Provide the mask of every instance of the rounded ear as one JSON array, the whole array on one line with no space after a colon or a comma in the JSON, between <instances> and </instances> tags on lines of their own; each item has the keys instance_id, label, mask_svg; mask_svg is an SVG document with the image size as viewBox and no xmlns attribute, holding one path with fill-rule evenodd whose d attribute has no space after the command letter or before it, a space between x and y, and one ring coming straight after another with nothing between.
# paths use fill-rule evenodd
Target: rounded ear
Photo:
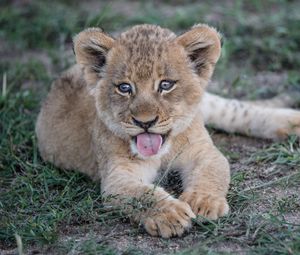
<instances>
[{"instance_id":1,"label":"rounded ear","mask_svg":"<svg viewBox=\"0 0 300 255\"><path fill-rule=\"evenodd\" d=\"M221 51L221 36L215 29L204 24L200 24L193 26L190 30L179 36L175 39L178 44L182 45L185 49L198 75L207 80L211 78L215 65L220 57Z\"/></svg>"},{"instance_id":2,"label":"rounded ear","mask_svg":"<svg viewBox=\"0 0 300 255\"><path fill-rule=\"evenodd\" d=\"M99 28L89 28L84 30L74 37L73 41L76 58L77 63L82 65L85 69L86 78L90 83L94 83L98 80L100 76L100 72L106 62L106 58L109 51L112 47L114 43L114 39L106 34Z\"/></svg>"}]
</instances>

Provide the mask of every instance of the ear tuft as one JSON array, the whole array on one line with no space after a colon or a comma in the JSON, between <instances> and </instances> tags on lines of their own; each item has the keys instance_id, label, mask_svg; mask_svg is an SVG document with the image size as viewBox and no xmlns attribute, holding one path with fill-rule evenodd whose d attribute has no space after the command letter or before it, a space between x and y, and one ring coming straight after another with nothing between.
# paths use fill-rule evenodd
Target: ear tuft
<instances>
[{"instance_id":1,"label":"ear tuft","mask_svg":"<svg viewBox=\"0 0 300 255\"><path fill-rule=\"evenodd\" d=\"M112 47L114 43L114 39L103 32L103 30L99 28L88 28L76 35L73 40L74 46L74 50L76 58L77 63L82 65L85 69L86 78L91 82L95 82L99 76L99 74L106 62L106 58L109 51Z\"/></svg>"},{"instance_id":2,"label":"ear tuft","mask_svg":"<svg viewBox=\"0 0 300 255\"><path fill-rule=\"evenodd\" d=\"M193 26L190 30L176 38L177 43L184 47L198 75L207 80L209 80L213 72L214 67L220 56L221 52L221 35L213 28L205 24L198 24Z\"/></svg>"}]
</instances>

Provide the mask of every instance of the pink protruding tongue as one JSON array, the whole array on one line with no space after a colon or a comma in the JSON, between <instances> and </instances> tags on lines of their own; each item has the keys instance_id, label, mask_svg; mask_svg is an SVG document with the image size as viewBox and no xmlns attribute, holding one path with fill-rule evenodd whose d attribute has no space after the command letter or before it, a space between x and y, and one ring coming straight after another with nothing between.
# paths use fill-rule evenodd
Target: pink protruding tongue
<instances>
[{"instance_id":1,"label":"pink protruding tongue","mask_svg":"<svg viewBox=\"0 0 300 255\"><path fill-rule=\"evenodd\" d=\"M144 133L137 135L137 148L139 152L140 153L144 156L151 156L157 154L162 144L162 136L157 134Z\"/></svg>"}]
</instances>

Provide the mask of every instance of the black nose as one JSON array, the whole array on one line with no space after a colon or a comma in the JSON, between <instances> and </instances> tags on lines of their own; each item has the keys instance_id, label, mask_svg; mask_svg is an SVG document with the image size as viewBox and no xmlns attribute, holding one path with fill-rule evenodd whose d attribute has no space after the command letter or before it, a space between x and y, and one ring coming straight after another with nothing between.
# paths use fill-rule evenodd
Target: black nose
<instances>
[{"instance_id":1,"label":"black nose","mask_svg":"<svg viewBox=\"0 0 300 255\"><path fill-rule=\"evenodd\" d=\"M158 115L156 118L150 121L144 122L138 120L133 117L132 118L133 122L135 125L140 127L146 130L155 125L155 124L158 120Z\"/></svg>"}]
</instances>

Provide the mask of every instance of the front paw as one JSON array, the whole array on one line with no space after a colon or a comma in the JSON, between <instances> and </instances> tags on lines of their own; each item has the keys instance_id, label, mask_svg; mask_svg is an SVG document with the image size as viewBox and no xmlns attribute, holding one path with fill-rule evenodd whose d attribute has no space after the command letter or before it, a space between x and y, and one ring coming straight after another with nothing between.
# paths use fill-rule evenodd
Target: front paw
<instances>
[{"instance_id":1,"label":"front paw","mask_svg":"<svg viewBox=\"0 0 300 255\"><path fill-rule=\"evenodd\" d=\"M188 203L191 207L191 208L196 215L201 215L209 219L214 220L215 220L220 217L226 215L229 211L229 207L225 197L221 196L214 195L208 194L203 194L195 192L184 192L179 198L179 199Z\"/></svg>"},{"instance_id":2,"label":"front paw","mask_svg":"<svg viewBox=\"0 0 300 255\"><path fill-rule=\"evenodd\" d=\"M145 229L150 235L155 236L160 236L164 238L168 238L174 236L180 236L187 230L191 227L191 218L195 218L195 216L188 204L184 202L177 199L172 198L168 198L158 202L155 207L148 210L146 215L144 215L144 219L142 219L142 223Z\"/></svg>"}]
</instances>

